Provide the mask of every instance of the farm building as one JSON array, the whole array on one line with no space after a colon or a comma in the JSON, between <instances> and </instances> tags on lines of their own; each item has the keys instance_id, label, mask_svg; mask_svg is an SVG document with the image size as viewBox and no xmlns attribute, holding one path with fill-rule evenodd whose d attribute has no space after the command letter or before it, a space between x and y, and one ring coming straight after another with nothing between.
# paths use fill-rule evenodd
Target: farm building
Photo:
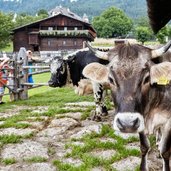
<instances>
[{"instance_id":1,"label":"farm building","mask_svg":"<svg viewBox=\"0 0 171 171\"><path fill-rule=\"evenodd\" d=\"M50 11L49 13L49 17L30 24L19 27L13 30L13 48L15 52L19 51L20 47L24 47L33 51L33 52L38 51L53 51L66 50L81 49L83 46L83 42L86 41L93 41L96 36L96 32L88 21L88 19L85 14L82 18L72 12L68 9L61 7L56 7L56 8Z\"/></svg>"}]
</instances>

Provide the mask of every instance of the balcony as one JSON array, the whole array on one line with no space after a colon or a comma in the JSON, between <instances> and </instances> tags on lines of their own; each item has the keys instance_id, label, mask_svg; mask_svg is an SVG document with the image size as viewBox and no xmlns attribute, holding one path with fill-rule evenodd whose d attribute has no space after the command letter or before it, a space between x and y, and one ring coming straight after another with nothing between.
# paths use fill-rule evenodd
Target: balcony
<instances>
[{"instance_id":1,"label":"balcony","mask_svg":"<svg viewBox=\"0 0 171 171\"><path fill-rule=\"evenodd\" d=\"M87 37L91 36L90 32L87 30L65 30L67 31L63 30L40 30L39 32L40 36L45 36L50 37L48 36L59 37Z\"/></svg>"}]
</instances>

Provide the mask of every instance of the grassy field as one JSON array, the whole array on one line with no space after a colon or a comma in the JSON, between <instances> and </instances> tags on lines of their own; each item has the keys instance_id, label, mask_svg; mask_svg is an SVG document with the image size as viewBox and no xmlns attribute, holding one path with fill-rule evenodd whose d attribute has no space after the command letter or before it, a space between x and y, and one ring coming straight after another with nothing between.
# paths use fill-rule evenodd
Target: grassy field
<instances>
[{"instance_id":1,"label":"grassy field","mask_svg":"<svg viewBox=\"0 0 171 171\"><path fill-rule=\"evenodd\" d=\"M10 102L10 98L9 95L3 97L3 101L7 103L3 105L2 105L0 109L0 111L4 108L9 107L14 104L22 105L39 106L39 105L46 106L46 105L53 106L54 104L63 105L68 102L72 102L87 101L93 101L93 99L92 95L88 96L79 96L75 94L73 89L72 87L56 88L52 88L48 86L43 86L41 87L40 87L28 90L28 94L29 98L28 100L21 100L14 102ZM33 75L33 79L35 83L47 83L50 78L50 73L44 73L46 74ZM6 87L6 93L8 93L8 89Z\"/></svg>"},{"instance_id":2,"label":"grassy field","mask_svg":"<svg viewBox=\"0 0 171 171\"><path fill-rule=\"evenodd\" d=\"M101 47L113 47L115 44L115 40L117 39L113 38L107 38L109 39L101 38L94 38L96 39L92 42L90 43L94 46ZM13 44L11 41L8 46L2 49L2 51L9 52L13 52ZM159 42L155 41L149 41L144 43L146 44L144 45L156 45L160 44ZM139 42L135 39L129 39L127 40L131 43L141 43Z\"/></svg>"}]
</instances>

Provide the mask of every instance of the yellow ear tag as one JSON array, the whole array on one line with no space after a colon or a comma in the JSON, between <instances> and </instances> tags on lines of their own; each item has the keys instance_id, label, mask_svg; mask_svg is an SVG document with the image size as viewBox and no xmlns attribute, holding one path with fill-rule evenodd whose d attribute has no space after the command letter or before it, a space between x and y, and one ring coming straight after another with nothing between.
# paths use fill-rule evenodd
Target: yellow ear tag
<instances>
[{"instance_id":1,"label":"yellow ear tag","mask_svg":"<svg viewBox=\"0 0 171 171\"><path fill-rule=\"evenodd\" d=\"M169 80L167 79L168 78L163 76L159 78L157 82L158 85L165 85L169 84Z\"/></svg>"}]
</instances>

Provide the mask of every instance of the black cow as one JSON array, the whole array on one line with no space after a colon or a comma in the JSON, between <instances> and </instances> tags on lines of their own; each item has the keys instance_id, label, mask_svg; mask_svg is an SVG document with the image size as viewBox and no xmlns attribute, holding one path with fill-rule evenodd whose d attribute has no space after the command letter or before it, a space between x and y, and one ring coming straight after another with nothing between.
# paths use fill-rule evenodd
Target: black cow
<instances>
[{"instance_id":1,"label":"black cow","mask_svg":"<svg viewBox=\"0 0 171 171\"><path fill-rule=\"evenodd\" d=\"M126 133L139 133L142 154L142 158L140 168L143 171L148 171L147 162L147 156L150 146L146 135L153 134L161 135L157 137L158 139L158 147L163 160L163 171L170 171L169 162L171 154L171 62L166 61L158 63L156 59L167 51L171 45L171 40L168 44L161 48L153 50L138 44L133 45L127 44L118 46L111 50L106 55L98 56L111 62L106 66L96 63L91 63L84 68L83 73L86 77L97 83L110 82L113 101L116 107L114 120L113 123L113 129Z\"/></svg>"},{"instance_id":2,"label":"black cow","mask_svg":"<svg viewBox=\"0 0 171 171\"><path fill-rule=\"evenodd\" d=\"M107 60L100 59L92 52L87 48L84 48L66 56L63 58L59 57L55 57L52 61L50 65L51 75L51 77L49 81L49 86L54 87L61 87L67 84L67 82L71 82L74 86L78 86L78 84L81 79L85 78L82 74L82 72L85 66L93 62L97 62L104 65L109 64ZM93 89L96 106L95 114L93 119L96 120L100 119L100 117L95 118L97 113L97 117L98 116L102 114L105 115L107 114L107 110L105 105L104 102L104 96L103 85L98 83L93 83ZM102 54L105 52L99 52Z\"/></svg>"}]
</instances>

